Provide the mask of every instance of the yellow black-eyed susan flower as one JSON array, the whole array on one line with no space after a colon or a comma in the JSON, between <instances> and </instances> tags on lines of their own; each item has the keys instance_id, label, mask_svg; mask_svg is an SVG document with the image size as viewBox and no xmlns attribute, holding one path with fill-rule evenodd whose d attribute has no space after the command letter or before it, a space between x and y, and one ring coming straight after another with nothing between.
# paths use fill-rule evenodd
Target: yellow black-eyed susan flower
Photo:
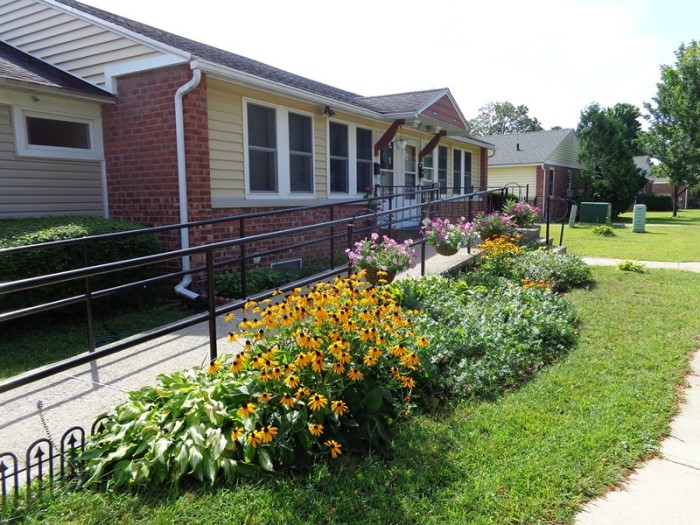
<instances>
[{"instance_id":1,"label":"yellow black-eyed susan flower","mask_svg":"<svg viewBox=\"0 0 700 525\"><path fill-rule=\"evenodd\" d=\"M244 436L245 432L245 428L241 426L240 426L231 431L231 439L235 441L239 439Z\"/></svg>"},{"instance_id":2,"label":"yellow black-eyed susan flower","mask_svg":"<svg viewBox=\"0 0 700 525\"><path fill-rule=\"evenodd\" d=\"M266 392L262 392L258 397L258 401L262 403L267 403L271 400L272 396L272 393Z\"/></svg>"},{"instance_id":3,"label":"yellow black-eyed susan flower","mask_svg":"<svg viewBox=\"0 0 700 525\"><path fill-rule=\"evenodd\" d=\"M252 403L247 403L243 405L238 409L238 413L243 417L247 417L255 412L256 405Z\"/></svg>"},{"instance_id":4,"label":"yellow black-eyed susan flower","mask_svg":"<svg viewBox=\"0 0 700 525\"><path fill-rule=\"evenodd\" d=\"M316 423L312 423L310 424L309 425L309 430L312 435L312 436L317 437L321 436L323 434L324 428L322 424Z\"/></svg>"},{"instance_id":5,"label":"yellow black-eyed susan flower","mask_svg":"<svg viewBox=\"0 0 700 525\"><path fill-rule=\"evenodd\" d=\"M334 400L331 404L331 408L333 412L335 412L338 416L342 416L348 409L348 407L346 403L341 400Z\"/></svg>"},{"instance_id":6,"label":"yellow black-eyed susan flower","mask_svg":"<svg viewBox=\"0 0 700 525\"><path fill-rule=\"evenodd\" d=\"M278 432L278 428L270 425L266 425L259 431L262 439L263 443L270 443L273 439L273 438Z\"/></svg>"},{"instance_id":7,"label":"yellow black-eyed susan flower","mask_svg":"<svg viewBox=\"0 0 700 525\"><path fill-rule=\"evenodd\" d=\"M356 381L360 380L363 376L362 372L360 371L355 367L353 367L348 371L347 375L351 380Z\"/></svg>"},{"instance_id":8,"label":"yellow black-eyed susan flower","mask_svg":"<svg viewBox=\"0 0 700 525\"><path fill-rule=\"evenodd\" d=\"M296 400L292 394L290 393L285 393L282 397L280 401L280 404L288 408L290 408L294 407Z\"/></svg>"},{"instance_id":9,"label":"yellow black-eyed susan flower","mask_svg":"<svg viewBox=\"0 0 700 525\"><path fill-rule=\"evenodd\" d=\"M214 374L218 372L221 369L222 363L220 360L216 360L210 364L207 370L208 375L209 374Z\"/></svg>"},{"instance_id":10,"label":"yellow black-eyed susan flower","mask_svg":"<svg viewBox=\"0 0 700 525\"><path fill-rule=\"evenodd\" d=\"M314 393L310 398L309 402L309 406L312 411L317 411L323 409L327 405L328 401L326 397L319 393Z\"/></svg>"},{"instance_id":11,"label":"yellow black-eyed susan flower","mask_svg":"<svg viewBox=\"0 0 700 525\"><path fill-rule=\"evenodd\" d=\"M289 375L284 381L285 385L292 389L296 388L299 384L299 380L298 376L294 375Z\"/></svg>"},{"instance_id":12,"label":"yellow black-eyed susan flower","mask_svg":"<svg viewBox=\"0 0 700 525\"><path fill-rule=\"evenodd\" d=\"M342 446L341 444L334 440L329 440L324 443L326 447L328 447L332 458L335 459L342 453L341 450Z\"/></svg>"}]
</instances>

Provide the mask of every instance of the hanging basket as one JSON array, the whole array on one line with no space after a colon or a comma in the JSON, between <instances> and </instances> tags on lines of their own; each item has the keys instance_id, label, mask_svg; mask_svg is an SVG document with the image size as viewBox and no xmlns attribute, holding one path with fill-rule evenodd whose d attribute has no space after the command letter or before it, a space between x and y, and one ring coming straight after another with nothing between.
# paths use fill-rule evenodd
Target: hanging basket
<instances>
[{"instance_id":1,"label":"hanging basket","mask_svg":"<svg viewBox=\"0 0 700 525\"><path fill-rule=\"evenodd\" d=\"M457 248L442 246L436 246L435 248L437 253L444 256L450 256L454 255L458 252Z\"/></svg>"},{"instance_id":2,"label":"hanging basket","mask_svg":"<svg viewBox=\"0 0 700 525\"><path fill-rule=\"evenodd\" d=\"M391 283L394 279L396 275L396 271L392 270L383 271L375 268L365 268L365 280L370 283L374 285L381 284L387 284ZM380 275L377 275L379 271L384 272ZM379 283L380 279L383 282Z\"/></svg>"}]
</instances>

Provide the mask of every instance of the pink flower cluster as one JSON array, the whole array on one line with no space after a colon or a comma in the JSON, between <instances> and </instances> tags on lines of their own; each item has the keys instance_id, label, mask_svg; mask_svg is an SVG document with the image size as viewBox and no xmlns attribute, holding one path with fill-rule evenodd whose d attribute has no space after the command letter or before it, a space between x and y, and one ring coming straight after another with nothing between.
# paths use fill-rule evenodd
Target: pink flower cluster
<instances>
[{"instance_id":1,"label":"pink flower cluster","mask_svg":"<svg viewBox=\"0 0 700 525\"><path fill-rule=\"evenodd\" d=\"M401 271L409 268L415 266L416 251L412 248L413 241L410 239L400 244L395 240L385 235L380 237L378 233L372 233L370 238L365 238L356 242L353 249L346 249L346 254L353 265L362 268L373 268L388 271Z\"/></svg>"}]
</instances>

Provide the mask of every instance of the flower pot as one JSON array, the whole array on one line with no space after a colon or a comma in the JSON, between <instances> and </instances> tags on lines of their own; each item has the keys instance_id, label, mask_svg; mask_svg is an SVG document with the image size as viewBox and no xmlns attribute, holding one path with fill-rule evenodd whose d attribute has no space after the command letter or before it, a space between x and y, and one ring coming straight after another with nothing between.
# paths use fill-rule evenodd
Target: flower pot
<instances>
[{"instance_id":1,"label":"flower pot","mask_svg":"<svg viewBox=\"0 0 700 525\"><path fill-rule=\"evenodd\" d=\"M520 242L525 243L536 241L539 237L540 231L540 227L516 227L516 234L521 235Z\"/></svg>"},{"instance_id":2,"label":"flower pot","mask_svg":"<svg viewBox=\"0 0 700 525\"><path fill-rule=\"evenodd\" d=\"M435 248L437 253L444 256L450 256L455 255L458 251L458 249L456 248L445 246L436 246Z\"/></svg>"},{"instance_id":3,"label":"flower pot","mask_svg":"<svg viewBox=\"0 0 700 525\"><path fill-rule=\"evenodd\" d=\"M391 283L394 279L396 275L396 270L388 270L384 271L373 268L365 268L365 280L370 283L374 285L381 284L387 284ZM377 274L379 271L385 272L381 276ZM380 279L383 282L379 283Z\"/></svg>"}]
</instances>

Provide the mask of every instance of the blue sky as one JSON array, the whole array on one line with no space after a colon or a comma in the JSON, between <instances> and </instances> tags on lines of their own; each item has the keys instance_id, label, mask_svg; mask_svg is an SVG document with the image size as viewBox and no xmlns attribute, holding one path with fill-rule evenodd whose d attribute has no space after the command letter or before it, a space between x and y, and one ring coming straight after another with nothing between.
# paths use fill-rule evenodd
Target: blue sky
<instances>
[{"instance_id":1,"label":"blue sky","mask_svg":"<svg viewBox=\"0 0 700 525\"><path fill-rule=\"evenodd\" d=\"M546 129L553 126L576 127L582 109L593 101L608 107L623 101L640 107L655 96L660 64L674 64L676 50L683 41L700 40L700 3L695 0L492 0L475 3L463 0L421 1L356 0L352 2L268 0L253 2L224 2L216 0L86 0L82 2L365 96L448 87L467 118L475 117L480 107L491 101L507 101L528 106L532 117L537 117Z\"/></svg>"}]
</instances>

